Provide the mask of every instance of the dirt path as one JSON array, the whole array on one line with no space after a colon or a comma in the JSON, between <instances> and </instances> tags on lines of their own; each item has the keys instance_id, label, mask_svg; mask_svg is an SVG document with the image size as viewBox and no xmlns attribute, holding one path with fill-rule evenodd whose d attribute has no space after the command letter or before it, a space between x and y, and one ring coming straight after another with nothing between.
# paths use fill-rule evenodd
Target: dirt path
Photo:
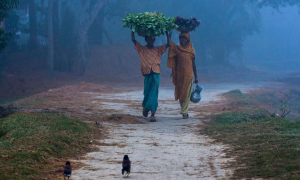
<instances>
[{"instance_id":1,"label":"dirt path","mask_svg":"<svg viewBox=\"0 0 300 180\"><path fill-rule=\"evenodd\" d=\"M251 84L225 84L211 85L207 84L202 94L202 100L200 104L191 104L189 115L192 117L188 120L183 120L179 114L179 103L173 100L173 88L160 88L159 97L159 108L157 114L159 122L153 123L148 123L148 119L141 117L141 121L147 122L144 124L120 124L102 123L109 131L108 138L100 141L99 152L94 152L87 154L86 159L81 161L87 166L73 172L72 180L121 179L121 164L123 155L128 154L132 162L132 172L128 179L228 179L231 175L233 170L224 167L228 162L233 160L225 157L224 150L229 147L220 144L212 143L213 140L200 134L198 126L202 124L204 116L215 111L213 104L223 100L219 94L235 89L239 89L245 91L262 87ZM140 117L142 112L141 101L143 96L142 89L138 90L115 94L106 93L93 97L92 103L102 109L106 109L110 112L135 115Z\"/></svg>"}]
</instances>

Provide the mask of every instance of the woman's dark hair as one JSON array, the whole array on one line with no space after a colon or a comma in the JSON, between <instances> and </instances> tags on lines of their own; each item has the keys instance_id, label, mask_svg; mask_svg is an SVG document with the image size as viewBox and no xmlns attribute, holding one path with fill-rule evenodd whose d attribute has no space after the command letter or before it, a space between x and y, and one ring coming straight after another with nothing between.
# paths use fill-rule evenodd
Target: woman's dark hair
<instances>
[{"instance_id":1,"label":"woman's dark hair","mask_svg":"<svg viewBox=\"0 0 300 180\"><path fill-rule=\"evenodd\" d=\"M68 161L67 160L66 165L70 165L70 162Z\"/></svg>"},{"instance_id":2,"label":"woman's dark hair","mask_svg":"<svg viewBox=\"0 0 300 180\"><path fill-rule=\"evenodd\" d=\"M145 41L148 41L146 40L152 36L145 36ZM154 39L155 39L155 37L151 37Z\"/></svg>"},{"instance_id":3,"label":"woman's dark hair","mask_svg":"<svg viewBox=\"0 0 300 180\"><path fill-rule=\"evenodd\" d=\"M189 43L189 41L185 36L181 36L178 38L183 38L181 37L185 38Z\"/></svg>"}]
</instances>

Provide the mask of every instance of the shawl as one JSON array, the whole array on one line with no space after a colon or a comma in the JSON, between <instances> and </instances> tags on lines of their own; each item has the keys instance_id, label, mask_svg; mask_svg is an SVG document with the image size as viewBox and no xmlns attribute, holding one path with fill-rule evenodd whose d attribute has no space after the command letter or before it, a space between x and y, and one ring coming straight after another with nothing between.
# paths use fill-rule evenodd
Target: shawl
<instances>
[{"instance_id":1,"label":"shawl","mask_svg":"<svg viewBox=\"0 0 300 180\"><path fill-rule=\"evenodd\" d=\"M195 57L195 51L193 47L192 43L190 39L190 34L184 32L179 35L179 39L181 37L186 37L188 41L188 44L184 46L177 46L176 44L172 43L171 44L169 50L167 63L167 67L174 69L175 67L175 58L177 54L181 51L187 52L192 54L193 57Z\"/></svg>"}]
</instances>

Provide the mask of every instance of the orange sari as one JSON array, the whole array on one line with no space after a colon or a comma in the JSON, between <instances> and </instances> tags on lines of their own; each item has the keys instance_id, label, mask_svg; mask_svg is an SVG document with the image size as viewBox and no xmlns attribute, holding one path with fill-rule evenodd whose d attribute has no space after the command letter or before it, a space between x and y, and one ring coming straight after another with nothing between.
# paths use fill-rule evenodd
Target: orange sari
<instances>
[{"instance_id":1,"label":"orange sari","mask_svg":"<svg viewBox=\"0 0 300 180\"><path fill-rule=\"evenodd\" d=\"M173 83L175 86L175 100L187 101L187 97L190 83L192 81L193 75L193 60L195 57L195 51L192 44L190 40L190 34L188 33L181 33L179 37L185 36L189 41L187 45L183 46L179 46L172 42L170 46L168 56L167 67L172 68L172 73L171 75Z\"/></svg>"}]
</instances>

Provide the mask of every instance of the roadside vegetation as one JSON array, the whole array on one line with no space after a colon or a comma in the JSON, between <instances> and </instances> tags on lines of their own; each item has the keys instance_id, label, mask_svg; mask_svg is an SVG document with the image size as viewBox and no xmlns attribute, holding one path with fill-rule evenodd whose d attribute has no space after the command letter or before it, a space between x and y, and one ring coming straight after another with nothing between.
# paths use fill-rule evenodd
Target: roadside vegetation
<instances>
[{"instance_id":1,"label":"roadside vegetation","mask_svg":"<svg viewBox=\"0 0 300 180\"><path fill-rule=\"evenodd\" d=\"M290 179L300 179L300 119L294 118L293 119L283 118L279 116L283 111L289 108L285 101L278 101L278 96L272 92L252 95L244 94L239 90L236 90L223 94L229 101L227 105L232 107L232 110L220 114L212 115L210 124L202 131L217 141L225 144L229 144L232 148L227 152L227 156L236 158L236 161L232 163L232 167L236 168L233 179L252 178ZM272 113L263 108L269 104L276 104L273 107L278 109L277 113ZM293 90L293 94L299 95L297 91ZM293 105L297 104L293 98Z\"/></svg>"},{"instance_id":2,"label":"roadside vegetation","mask_svg":"<svg viewBox=\"0 0 300 180\"><path fill-rule=\"evenodd\" d=\"M0 179L13 179L17 180L28 179L57 179L57 175L62 175L62 168L66 160L75 159L79 159L81 155L92 150L93 139L97 139L101 138L100 126L91 126L79 120L70 118L66 116L52 113L37 113L17 112L0 119ZM74 167L79 166L79 164L73 163Z\"/></svg>"}]
</instances>

